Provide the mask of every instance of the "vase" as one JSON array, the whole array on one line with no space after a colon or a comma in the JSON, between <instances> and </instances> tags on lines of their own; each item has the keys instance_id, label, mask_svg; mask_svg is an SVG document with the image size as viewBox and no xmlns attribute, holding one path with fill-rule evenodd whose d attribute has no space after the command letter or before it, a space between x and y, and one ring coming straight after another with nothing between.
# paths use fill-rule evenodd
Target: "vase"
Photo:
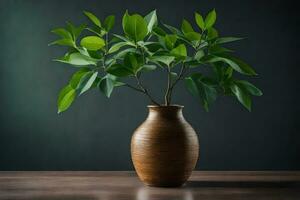
<instances>
[{"instance_id":1,"label":"vase","mask_svg":"<svg viewBox=\"0 0 300 200\"><path fill-rule=\"evenodd\" d=\"M184 118L182 112L183 106L176 105L166 106L152 106L148 106L149 111L148 116L144 122L135 130L131 140L131 156L134 167L141 181L148 186L163 187L177 187L183 185L187 180L191 174L197 162L199 153L199 144L197 135L192 127Z\"/></svg>"}]
</instances>

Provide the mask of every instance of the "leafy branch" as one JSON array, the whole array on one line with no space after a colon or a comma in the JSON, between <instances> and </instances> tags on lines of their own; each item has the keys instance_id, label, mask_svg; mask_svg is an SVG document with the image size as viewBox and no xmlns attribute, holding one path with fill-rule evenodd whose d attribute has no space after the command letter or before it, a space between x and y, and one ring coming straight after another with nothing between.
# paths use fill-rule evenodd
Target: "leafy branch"
<instances>
[{"instance_id":1,"label":"leafy branch","mask_svg":"<svg viewBox=\"0 0 300 200\"><path fill-rule=\"evenodd\" d=\"M195 22L198 30L195 30L192 24L184 19L179 29L169 25L159 23L155 9L144 17L138 14L129 14L127 10L122 19L123 35L117 34L112 32L115 22L115 18L112 14L101 21L97 16L90 12L84 10L84 14L90 22L88 26L84 24L76 26L70 22L63 28L57 28L51 31L61 38L49 44L64 46L69 48L64 56L54 60L74 66L78 69L72 76L69 82L60 92L58 99L58 113L62 112L69 108L73 101L79 96L91 89L98 88L106 97L110 97L115 88L125 86L146 96L152 104L159 106L168 106L172 104L172 96L176 85L183 80L188 91L197 98L207 111L218 95L235 96L238 101L250 111L251 107L251 96L261 96L262 92L250 82L234 78L235 72L248 76L256 76L256 72L246 63L233 55L231 50L222 45L239 40L242 38L230 37L220 37L214 26L217 18L216 10L210 11L205 18L199 13L195 12ZM164 97L164 104L161 104L152 97L149 91L141 82L141 74L150 72L160 68L167 69L167 85ZM202 73L202 68L208 66L212 71L212 75L207 76ZM137 84L133 85L128 83L130 79L134 79ZM193 55L189 55L189 48L194 50ZM84 30L86 34L82 34Z\"/></svg>"}]
</instances>

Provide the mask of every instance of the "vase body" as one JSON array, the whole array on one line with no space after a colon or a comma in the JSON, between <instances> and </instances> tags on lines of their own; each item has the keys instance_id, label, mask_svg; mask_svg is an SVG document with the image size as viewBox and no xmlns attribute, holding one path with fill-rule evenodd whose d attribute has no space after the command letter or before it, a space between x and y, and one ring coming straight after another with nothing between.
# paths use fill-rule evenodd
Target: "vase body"
<instances>
[{"instance_id":1,"label":"vase body","mask_svg":"<svg viewBox=\"0 0 300 200\"><path fill-rule=\"evenodd\" d=\"M135 130L131 140L131 156L136 171L140 179L147 185L161 187L175 187L183 185L187 180L191 174L198 160L199 148L198 138L194 130L188 122L184 118L182 112L182 106L177 106L148 106L149 112L147 119Z\"/></svg>"}]
</instances>

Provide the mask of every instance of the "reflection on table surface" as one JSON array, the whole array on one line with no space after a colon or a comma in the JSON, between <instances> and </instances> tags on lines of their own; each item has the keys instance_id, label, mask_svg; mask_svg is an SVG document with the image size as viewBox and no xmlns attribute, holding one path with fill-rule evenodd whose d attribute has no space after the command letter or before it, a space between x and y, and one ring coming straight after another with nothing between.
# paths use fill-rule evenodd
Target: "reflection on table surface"
<instances>
[{"instance_id":1,"label":"reflection on table surface","mask_svg":"<svg viewBox=\"0 0 300 200\"><path fill-rule=\"evenodd\" d=\"M230 200L240 199L247 200L275 200L279 199L292 200L300 200L300 179L299 173L248 173L210 172L195 172L190 179L184 186L177 188L160 188L144 186L138 179L134 172L0 172L0 200L97 200L194 200L202 199L205 200Z\"/></svg>"}]
</instances>

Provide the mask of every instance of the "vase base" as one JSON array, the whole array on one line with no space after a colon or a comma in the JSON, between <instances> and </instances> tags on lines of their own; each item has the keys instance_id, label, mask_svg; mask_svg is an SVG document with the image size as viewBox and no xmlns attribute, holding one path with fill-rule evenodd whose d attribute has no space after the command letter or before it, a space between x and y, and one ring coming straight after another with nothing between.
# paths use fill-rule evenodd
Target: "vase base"
<instances>
[{"instance_id":1,"label":"vase base","mask_svg":"<svg viewBox=\"0 0 300 200\"><path fill-rule=\"evenodd\" d=\"M185 183L186 182L181 183L183 182L177 183L147 183L143 182L143 184L149 187L158 187L167 188L171 188L182 187Z\"/></svg>"}]
</instances>

